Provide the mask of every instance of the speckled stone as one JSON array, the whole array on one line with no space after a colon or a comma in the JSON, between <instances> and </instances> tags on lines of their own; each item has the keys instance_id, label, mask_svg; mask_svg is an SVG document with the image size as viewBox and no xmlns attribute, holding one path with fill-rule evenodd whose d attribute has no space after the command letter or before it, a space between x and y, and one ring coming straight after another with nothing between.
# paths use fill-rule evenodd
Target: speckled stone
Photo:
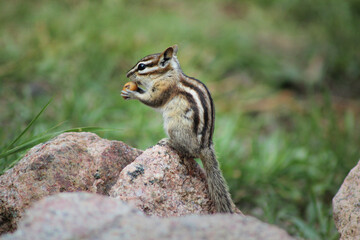
<instances>
[{"instance_id":1,"label":"speckled stone","mask_svg":"<svg viewBox=\"0 0 360 240\"><path fill-rule=\"evenodd\" d=\"M186 160L187 166L179 157L176 153L167 147L157 145L148 149L133 162L123 169L116 184L111 188L110 196L128 202L149 215L165 217L186 215L194 213L201 214L214 213L214 209L209 199L206 188L205 177L203 171L193 159Z\"/></svg>"},{"instance_id":2,"label":"speckled stone","mask_svg":"<svg viewBox=\"0 0 360 240\"><path fill-rule=\"evenodd\" d=\"M82 132L80 133L64 133L45 143L33 147L19 162L19 163L0 177L0 233L15 230L17 222L22 215L23 211L27 208L34 202L46 196L62 192L84 191L108 195L109 190L116 182L120 171L128 164L136 158L142 151L132 148L121 142L117 141L110 141L99 137L93 133Z\"/></svg>"},{"instance_id":3,"label":"speckled stone","mask_svg":"<svg viewBox=\"0 0 360 240\"><path fill-rule=\"evenodd\" d=\"M24 219L20 222L18 230L14 234L3 235L0 239L5 240L62 240L68 239L97 240L111 240L115 239L130 240L148 240L152 239L163 240L173 239L178 240L191 239L195 240L199 239L216 240L220 239L225 240L289 240L293 239L283 230L271 225L262 222L253 217L244 216L239 214L219 214L198 216L198 215L164 218L146 216L139 211L131 207L127 204L118 200L104 196L86 193L62 193L57 195L46 198L37 203L27 211Z\"/></svg>"},{"instance_id":4,"label":"speckled stone","mask_svg":"<svg viewBox=\"0 0 360 240\"><path fill-rule=\"evenodd\" d=\"M341 236L340 239L360 239L360 160L357 165L350 171L339 190L333 199L333 213L335 224Z\"/></svg>"},{"instance_id":5,"label":"speckled stone","mask_svg":"<svg viewBox=\"0 0 360 240\"><path fill-rule=\"evenodd\" d=\"M202 168L192 159L181 159L176 152L168 147L157 145L148 149L120 172L118 180L110 191L110 196L124 201L128 202L148 215L160 216L161 217L180 216L192 214L210 214L215 212L214 207L208 195L205 175ZM236 213L241 213L237 208Z\"/></svg>"}]
</instances>

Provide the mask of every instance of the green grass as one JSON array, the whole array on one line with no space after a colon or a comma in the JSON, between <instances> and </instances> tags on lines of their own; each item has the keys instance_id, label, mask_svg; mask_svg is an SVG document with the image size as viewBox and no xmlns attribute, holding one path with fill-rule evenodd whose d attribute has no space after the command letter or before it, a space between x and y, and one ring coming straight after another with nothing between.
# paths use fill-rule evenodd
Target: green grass
<instances>
[{"instance_id":1,"label":"green grass","mask_svg":"<svg viewBox=\"0 0 360 240\"><path fill-rule=\"evenodd\" d=\"M338 239L337 233L332 221L331 200L336 193L348 171L356 163L359 153L355 143L360 140L353 123L354 119L350 112L346 113L348 119L344 129L338 126L340 120L330 108L325 106L321 107L310 101L306 103L316 106L302 114L294 114L290 116L283 115L277 117L261 115L257 117L241 116L237 118L231 116L219 118L217 124L217 148L224 170L233 192L233 196L245 213L257 216L269 222L282 226L292 233L310 239ZM289 125L289 118L292 126L281 127L277 124ZM272 128L269 133L268 128Z\"/></svg>"},{"instance_id":2,"label":"green grass","mask_svg":"<svg viewBox=\"0 0 360 240\"><path fill-rule=\"evenodd\" d=\"M308 239L338 239L332 218L331 201L347 173L359 160L359 100L347 96L356 96L360 87L358 82L359 48L358 20L360 15L355 1L300 1L196 1L127 1L123 0L91 1L38 1L7 1L0 4L0 173L11 166L32 146L64 131L93 130L102 137L121 140L135 147L145 149L164 137L160 115L142 104L132 101L124 101L120 96L126 73L138 59L148 54L161 51L177 42L179 46L179 58L184 72L205 82L212 91L217 111L215 136L216 150L234 199L243 212L280 226L296 236ZM49 99L53 100L37 118ZM98 126L88 128L81 126Z\"/></svg>"}]
</instances>

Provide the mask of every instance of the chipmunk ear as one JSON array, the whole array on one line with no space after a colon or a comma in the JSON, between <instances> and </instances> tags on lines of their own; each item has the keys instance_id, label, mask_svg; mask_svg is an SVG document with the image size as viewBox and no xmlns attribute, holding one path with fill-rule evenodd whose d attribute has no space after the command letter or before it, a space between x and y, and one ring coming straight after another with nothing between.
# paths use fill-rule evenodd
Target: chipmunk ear
<instances>
[{"instance_id":1,"label":"chipmunk ear","mask_svg":"<svg viewBox=\"0 0 360 240\"><path fill-rule=\"evenodd\" d=\"M174 53L172 54L175 56L176 56L178 51L178 48L177 44L174 45L170 47L173 48Z\"/></svg>"},{"instance_id":2,"label":"chipmunk ear","mask_svg":"<svg viewBox=\"0 0 360 240\"><path fill-rule=\"evenodd\" d=\"M159 64L162 67L166 67L169 63L171 59L175 56L176 56L178 49L177 45L176 45L169 47L161 54Z\"/></svg>"}]
</instances>

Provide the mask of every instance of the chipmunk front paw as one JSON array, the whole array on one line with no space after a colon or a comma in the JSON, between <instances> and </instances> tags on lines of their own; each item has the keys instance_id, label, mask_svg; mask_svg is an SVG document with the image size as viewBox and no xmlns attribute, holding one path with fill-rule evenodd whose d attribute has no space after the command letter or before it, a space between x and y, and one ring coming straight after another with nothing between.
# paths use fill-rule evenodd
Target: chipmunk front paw
<instances>
[{"instance_id":1,"label":"chipmunk front paw","mask_svg":"<svg viewBox=\"0 0 360 240\"><path fill-rule=\"evenodd\" d=\"M125 89L121 91L121 95L124 99L128 100L133 99L137 99L137 94L139 94L138 92L127 89Z\"/></svg>"}]
</instances>

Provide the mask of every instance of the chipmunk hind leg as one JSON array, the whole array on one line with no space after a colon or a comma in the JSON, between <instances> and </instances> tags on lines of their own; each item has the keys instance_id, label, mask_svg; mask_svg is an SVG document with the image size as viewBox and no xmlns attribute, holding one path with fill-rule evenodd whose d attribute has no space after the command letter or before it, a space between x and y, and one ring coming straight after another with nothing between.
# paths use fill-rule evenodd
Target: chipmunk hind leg
<instances>
[{"instance_id":1,"label":"chipmunk hind leg","mask_svg":"<svg viewBox=\"0 0 360 240\"><path fill-rule=\"evenodd\" d=\"M170 129L168 132L169 138L165 139L162 139L159 143L160 145L164 145L166 144L177 151L179 155L183 157L190 158L195 158L199 157L200 149L200 144L197 142L196 137L191 136L195 134L190 130L184 129Z\"/></svg>"}]
</instances>

